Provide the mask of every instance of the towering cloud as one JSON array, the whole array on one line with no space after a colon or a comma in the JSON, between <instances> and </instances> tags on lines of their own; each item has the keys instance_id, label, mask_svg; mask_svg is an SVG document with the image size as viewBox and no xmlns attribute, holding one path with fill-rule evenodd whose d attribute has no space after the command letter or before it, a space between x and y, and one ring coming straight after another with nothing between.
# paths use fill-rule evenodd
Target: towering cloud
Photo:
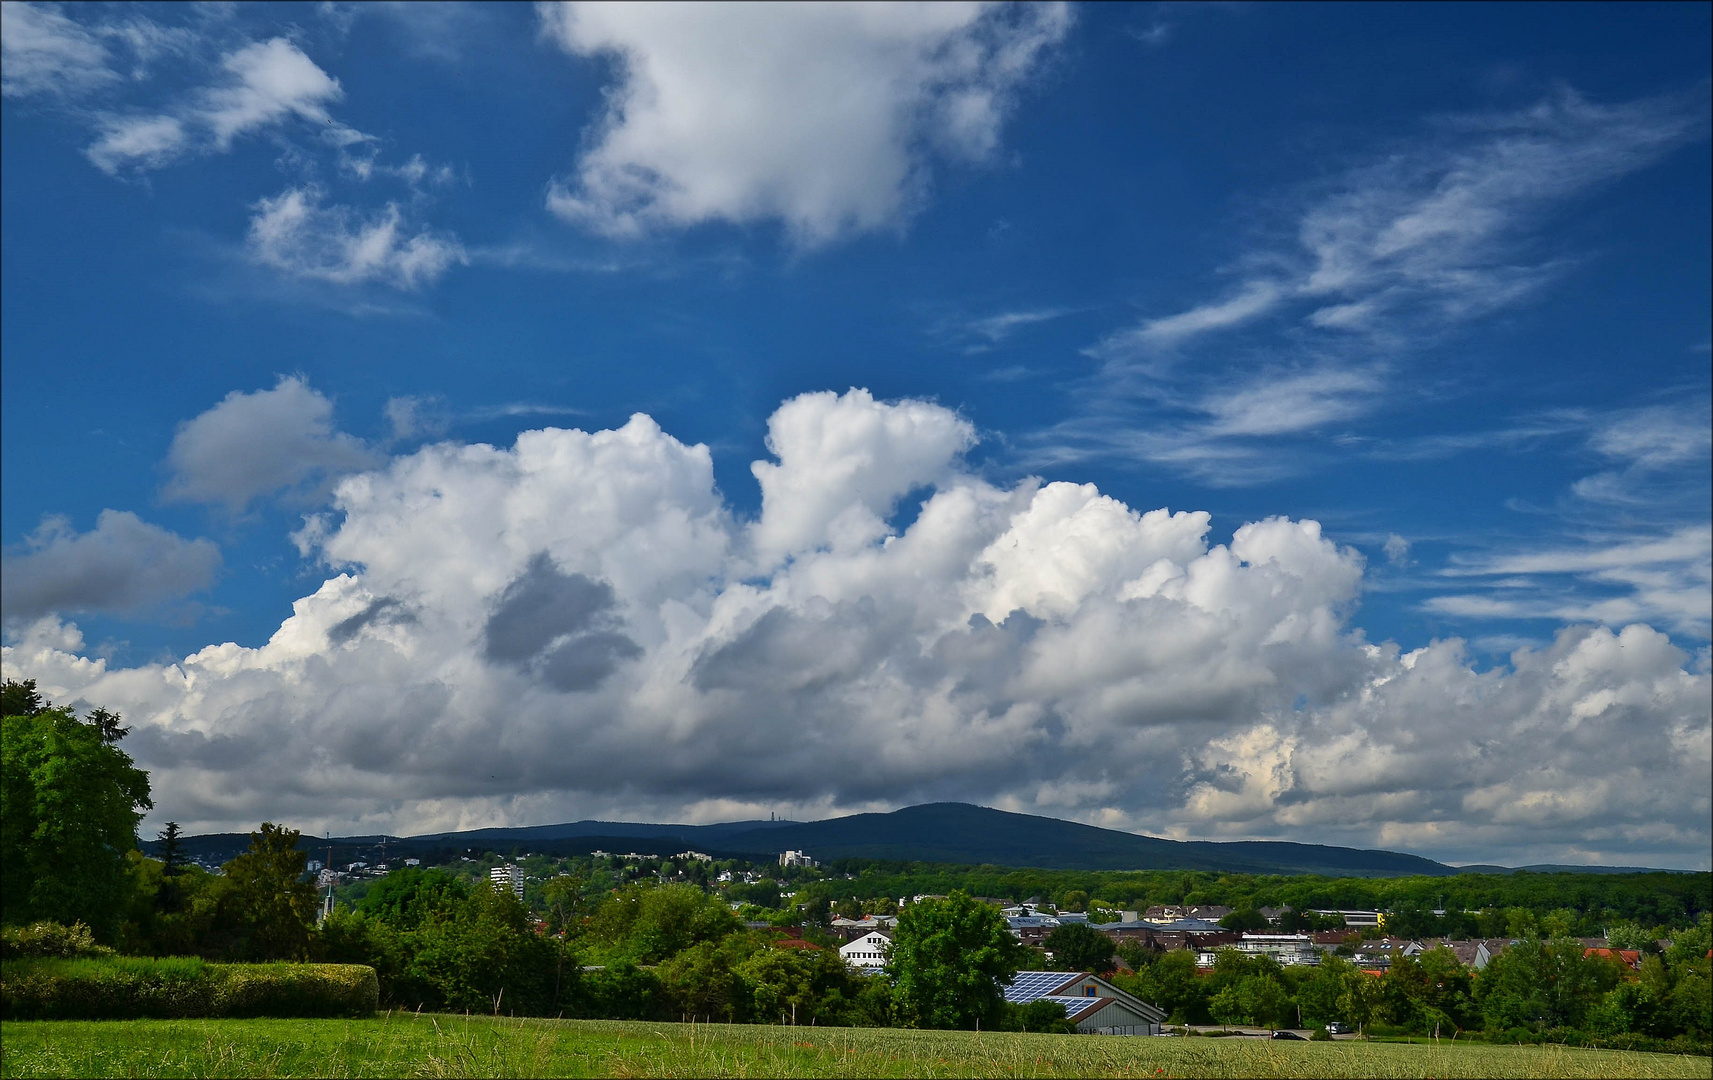
<instances>
[{"instance_id":1,"label":"towering cloud","mask_svg":"<svg viewBox=\"0 0 1713 1080\"><path fill-rule=\"evenodd\" d=\"M974 429L956 413L923 401L881 402L860 390L791 399L771 419L760 517L742 522L716 491L709 449L678 442L641 414L616 431L528 431L510 448L439 443L339 482L333 513L312 519L297 539L331 574L260 648L215 644L177 663L116 669L86 656L70 628L45 619L5 651L7 675L37 677L53 697L109 704L135 725L129 746L160 778L163 814L213 827L283 817L308 827L417 829L594 814L710 816L772 806L807 814L952 796L1169 833L1271 836L1402 846L1446 857L1706 859L1710 755L1708 668L1647 626L1565 628L1552 646L1480 672L1453 640L1406 653L1370 643L1348 623L1362 588L1363 560L1309 522L1274 518L1243 525L1220 545L1205 512L1136 511L1084 484L991 484L962 466ZM919 504L907 529L892 524L905 501Z\"/></svg>"}]
</instances>

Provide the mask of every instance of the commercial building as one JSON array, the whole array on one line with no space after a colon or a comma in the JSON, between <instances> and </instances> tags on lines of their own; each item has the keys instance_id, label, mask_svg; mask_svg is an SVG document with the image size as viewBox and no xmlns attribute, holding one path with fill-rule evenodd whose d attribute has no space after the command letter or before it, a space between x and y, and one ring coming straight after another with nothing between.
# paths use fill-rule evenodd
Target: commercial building
<instances>
[{"instance_id":1,"label":"commercial building","mask_svg":"<svg viewBox=\"0 0 1713 1080\"><path fill-rule=\"evenodd\" d=\"M1322 952L1309 934L1276 934L1244 933L1236 947L1244 953L1270 955L1281 965L1316 965L1320 963Z\"/></svg>"},{"instance_id":2,"label":"commercial building","mask_svg":"<svg viewBox=\"0 0 1713 1080\"><path fill-rule=\"evenodd\" d=\"M524 894L524 882L522 872L515 864L505 864L493 868L490 872L490 880L496 889L512 891L515 896L521 900Z\"/></svg>"}]
</instances>

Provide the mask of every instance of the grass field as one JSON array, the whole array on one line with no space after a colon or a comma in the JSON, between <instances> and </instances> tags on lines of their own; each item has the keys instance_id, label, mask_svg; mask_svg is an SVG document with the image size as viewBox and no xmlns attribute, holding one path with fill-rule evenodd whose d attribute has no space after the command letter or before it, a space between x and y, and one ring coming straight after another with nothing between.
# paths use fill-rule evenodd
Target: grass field
<instances>
[{"instance_id":1,"label":"grass field","mask_svg":"<svg viewBox=\"0 0 1713 1080\"><path fill-rule=\"evenodd\" d=\"M17 1022L0 1025L0 1077L295 1077L442 1076L689 1077L697 1076L932 1077L1142 1076L1157 1077L1709 1077L1708 1058L1544 1047L1276 1042L1258 1039L1180 1039L671 1024L633 1022L524 1020L395 1014L370 1020L154 1020L91 1022Z\"/></svg>"}]
</instances>

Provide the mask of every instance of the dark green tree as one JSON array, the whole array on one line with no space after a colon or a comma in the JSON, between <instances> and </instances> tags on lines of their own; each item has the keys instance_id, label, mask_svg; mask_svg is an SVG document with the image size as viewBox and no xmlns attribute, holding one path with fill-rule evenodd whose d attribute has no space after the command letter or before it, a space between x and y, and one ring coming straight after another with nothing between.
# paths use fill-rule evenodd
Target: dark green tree
<instances>
[{"instance_id":1,"label":"dark green tree","mask_svg":"<svg viewBox=\"0 0 1713 1080\"><path fill-rule=\"evenodd\" d=\"M176 912L181 905L182 896L177 879L183 874L187 860L183 850L180 827L177 822L167 822L165 828L157 834L160 856L160 880L154 891L156 906L163 912Z\"/></svg>"},{"instance_id":2,"label":"dark green tree","mask_svg":"<svg viewBox=\"0 0 1713 1080\"><path fill-rule=\"evenodd\" d=\"M120 715L102 707L98 707L89 714L86 721L96 730L98 736L104 744L113 745L125 737L130 729L122 727Z\"/></svg>"},{"instance_id":3,"label":"dark green tree","mask_svg":"<svg viewBox=\"0 0 1713 1080\"><path fill-rule=\"evenodd\" d=\"M735 969L748 990L752 1015L762 1022L781 1021L802 1025L844 1022L850 1003L861 991L852 981L863 977L853 975L833 949L815 950L768 948L756 950Z\"/></svg>"},{"instance_id":4,"label":"dark green tree","mask_svg":"<svg viewBox=\"0 0 1713 1080\"><path fill-rule=\"evenodd\" d=\"M1208 981L1199 976L1195 953L1180 949L1167 952L1130 976L1115 976L1115 984L1145 1001L1153 1003L1168 1013L1169 1020L1178 1023L1207 1023L1210 1017L1207 1008L1209 993Z\"/></svg>"},{"instance_id":5,"label":"dark green tree","mask_svg":"<svg viewBox=\"0 0 1713 1080\"><path fill-rule=\"evenodd\" d=\"M1032 953L1013 936L999 911L955 889L945 900L926 900L904 907L900 916L886 972L893 984L893 1006L903 1023L918 1028L972 1028L983 1022L993 1028L1002 1013L1003 988Z\"/></svg>"},{"instance_id":6,"label":"dark green tree","mask_svg":"<svg viewBox=\"0 0 1713 1080\"><path fill-rule=\"evenodd\" d=\"M1416 1033L1429 1034L1437 1030L1449 1034L1458 1030L1477 1026L1478 1013L1474 1006L1472 976L1448 949L1438 948L1417 956L1396 957L1382 980L1382 1009L1390 1022Z\"/></svg>"},{"instance_id":7,"label":"dark green tree","mask_svg":"<svg viewBox=\"0 0 1713 1080\"><path fill-rule=\"evenodd\" d=\"M1007 1005L1000 1026L1002 1030L1041 1033L1076 1034L1076 1027L1068 1020L1064 1006L1057 1002L1046 1000L1035 1000L1022 1005Z\"/></svg>"},{"instance_id":8,"label":"dark green tree","mask_svg":"<svg viewBox=\"0 0 1713 1080\"><path fill-rule=\"evenodd\" d=\"M38 691L36 680L32 679L17 681L7 679L0 688L0 716L33 716L52 707L51 703L42 697Z\"/></svg>"},{"instance_id":9,"label":"dark green tree","mask_svg":"<svg viewBox=\"0 0 1713 1080\"><path fill-rule=\"evenodd\" d=\"M1072 922L1061 925L1048 934L1041 946L1052 954L1053 965L1057 970L1107 972L1114 968L1114 942L1104 934L1085 923Z\"/></svg>"},{"instance_id":10,"label":"dark green tree","mask_svg":"<svg viewBox=\"0 0 1713 1080\"><path fill-rule=\"evenodd\" d=\"M643 890L629 942L639 963L657 963L696 943L717 940L739 929L741 925L726 905L691 885L669 885Z\"/></svg>"},{"instance_id":11,"label":"dark green tree","mask_svg":"<svg viewBox=\"0 0 1713 1080\"><path fill-rule=\"evenodd\" d=\"M224 865L225 875L231 885L236 919L246 933L248 954L259 959L301 960L307 955L310 931L317 911L315 888L303 880L308 855L297 848L300 832L264 822L258 832L251 833L250 850Z\"/></svg>"},{"instance_id":12,"label":"dark green tree","mask_svg":"<svg viewBox=\"0 0 1713 1080\"><path fill-rule=\"evenodd\" d=\"M591 899L588 878L582 874L560 874L547 882L542 890L541 897L547 932L554 935L578 933L582 930L584 921L598 906ZM698 861L695 866L702 866Z\"/></svg>"},{"instance_id":13,"label":"dark green tree","mask_svg":"<svg viewBox=\"0 0 1713 1080\"><path fill-rule=\"evenodd\" d=\"M747 988L734 969L746 950L731 947L727 942L704 941L685 949L658 966L656 971L661 983L668 1008L676 1016L733 1022L747 1017L749 1009Z\"/></svg>"},{"instance_id":14,"label":"dark green tree","mask_svg":"<svg viewBox=\"0 0 1713 1080\"><path fill-rule=\"evenodd\" d=\"M426 869L407 867L392 872L374 882L356 906L359 911L400 931L415 930L432 917L451 917L457 907L470 893L470 886L447 870L437 867Z\"/></svg>"},{"instance_id":15,"label":"dark green tree","mask_svg":"<svg viewBox=\"0 0 1713 1080\"><path fill-rule=\"evenodd\" d=\"M409 938L414 951L409 974L425 1005L461 1010L523 1015L553 1015L576 997L578 965L566 955L564 943L535 934L531 914L511 891L478 886L449 913L435 911Z\"/></svg>"},{"instance_id":16,"label":"dark green tree","mask_svg":"<svg viewBox=\"0 0 1713 1080\"><path fill-rule=\"evenodd\" d=\"M1219 925L1227 929L1242 931L1262 931L1267 929L1270 925L1266 917L1253 907L1230 912L1219 921Z\"/></svg>"},{"instance_id":17,"label":"dark green tree","mask_svg":"<svg viewBox=\"0 0 1713 1080\"><path fill-rule=\"evenodd\" d=\"M101 941L114 941L129 902L131 878L124 856L136 848L135 831L144 811L152 808L148 776L107 737L118 723L108 732L78 719L68 710L48 707L31 683L6 682L4 690L6 714L0 722L0 768L3 772L3 820L0 824L0 915L7 924L41 920L87 923Z\"/></svg>"},{"instance_id":18,"label":"dark green tree","mask_svg":"<svg viewBox=\"0 0 1713 1080\"><path fill-rule=\"evenodd\" d=\"M163 865L163 874L170 877L182 872L187 861L183 849L180 826L177 822L169 821L157 835L160 846L159 851L159 858Z\"/></svg>"}]
</instances>

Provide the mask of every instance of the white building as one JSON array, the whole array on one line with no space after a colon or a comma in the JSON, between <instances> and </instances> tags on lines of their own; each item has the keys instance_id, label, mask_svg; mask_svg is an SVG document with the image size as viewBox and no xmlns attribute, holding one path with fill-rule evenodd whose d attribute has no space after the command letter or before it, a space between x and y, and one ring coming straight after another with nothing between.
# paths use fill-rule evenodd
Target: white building
<instances>
[{"instance_id":1,"label":"white building","mask_svg":"<svg viewBox=\"0 0 1713 1080\"><path fill-rule=\"evenodd\" d=\"M1158 1035L1167 1016L1164 1011L1120 989L1104 979L1091 973L1025 971L1018 973L1004 991L1006 1002L1019 1005L1038 1000L1049 1000L1064 1006L1067 1017L1081 1034L1136 1035Z\"/></svg>"},{"instance_id":2,"label":"white building","mask_svg":"<svg viewBox=\"0 0 1713 1080\"><path fill-rule=\"evenodd\" d=\"M855 920L842 917L833 919L830 924L833 929L846 932L861 930L878 930L895 928L898 921L897 916L873 915L868 915L863 918Z\"/></svg>"},{"instance_id":3,"label":"white building","mask_svg":"<svg viewBox=\"0 0 1713 1080\"><path fill-rule=\"evenodd\" d=\"M786 867L817 867L818 863L801 851L787 850L779 858L780 865Z\"/></svg>"},{"instance_id":4,"label":"white building","mask_svg":"<svg viewBox=\"0 0 1713 1080\"><path fill-rule=\"evenodd\" d=\"M1241 952L1270 955L1282 965L1316 965L1320 963L1321 949L1315 945L1310 934L1278 934L1244 933L1237 947Z\"/></svg>"},{"instance_id":5,"label":"white building","mask_svg":"<svg viewBox=\"0 0 1713 1080\"><path fill-rule=\"evenodd\" d=\"M1385 920L1384 913L1376 911L1332 909L1311 909L1312 914L1324 916L1337 916L1343 919L1346 926L1359 928L1370 927L1378 928L1384 926Z\"/></svg>"},{"instance_id":6,"label":"white building","mask_svg":"<svg viewBox=\"0 0 1713 1080\"><path fill-rule=\"evenodd\" d=\"M848 965L861 970L873 970L884 966L887 961L892 940L887 935L876 931L854 940L840 947L840 955Z\"/></svg>"},{"instance_id":7,"label":"white building","mask_svg":"<svg viewBox=\"0 0 1713 1080\"><path fill-rule=\"evenodd\" d=\"M675 855L674 858L688 861L711 862L712 858L711 855L694 851L685 851Z\"/></svg>"},{"instance_id":8,"label":"white building","mask_svg":"<svg viewBox=\"0 0 1713 1080\"><path fill-rule=\"evenodd\" d=\"M519 899L523 899L524 891L524 883L523 876L519 868L513 864L506 864L490 869L490 880L496 889L509 890Z\"/></svg>"}]
</instances>

